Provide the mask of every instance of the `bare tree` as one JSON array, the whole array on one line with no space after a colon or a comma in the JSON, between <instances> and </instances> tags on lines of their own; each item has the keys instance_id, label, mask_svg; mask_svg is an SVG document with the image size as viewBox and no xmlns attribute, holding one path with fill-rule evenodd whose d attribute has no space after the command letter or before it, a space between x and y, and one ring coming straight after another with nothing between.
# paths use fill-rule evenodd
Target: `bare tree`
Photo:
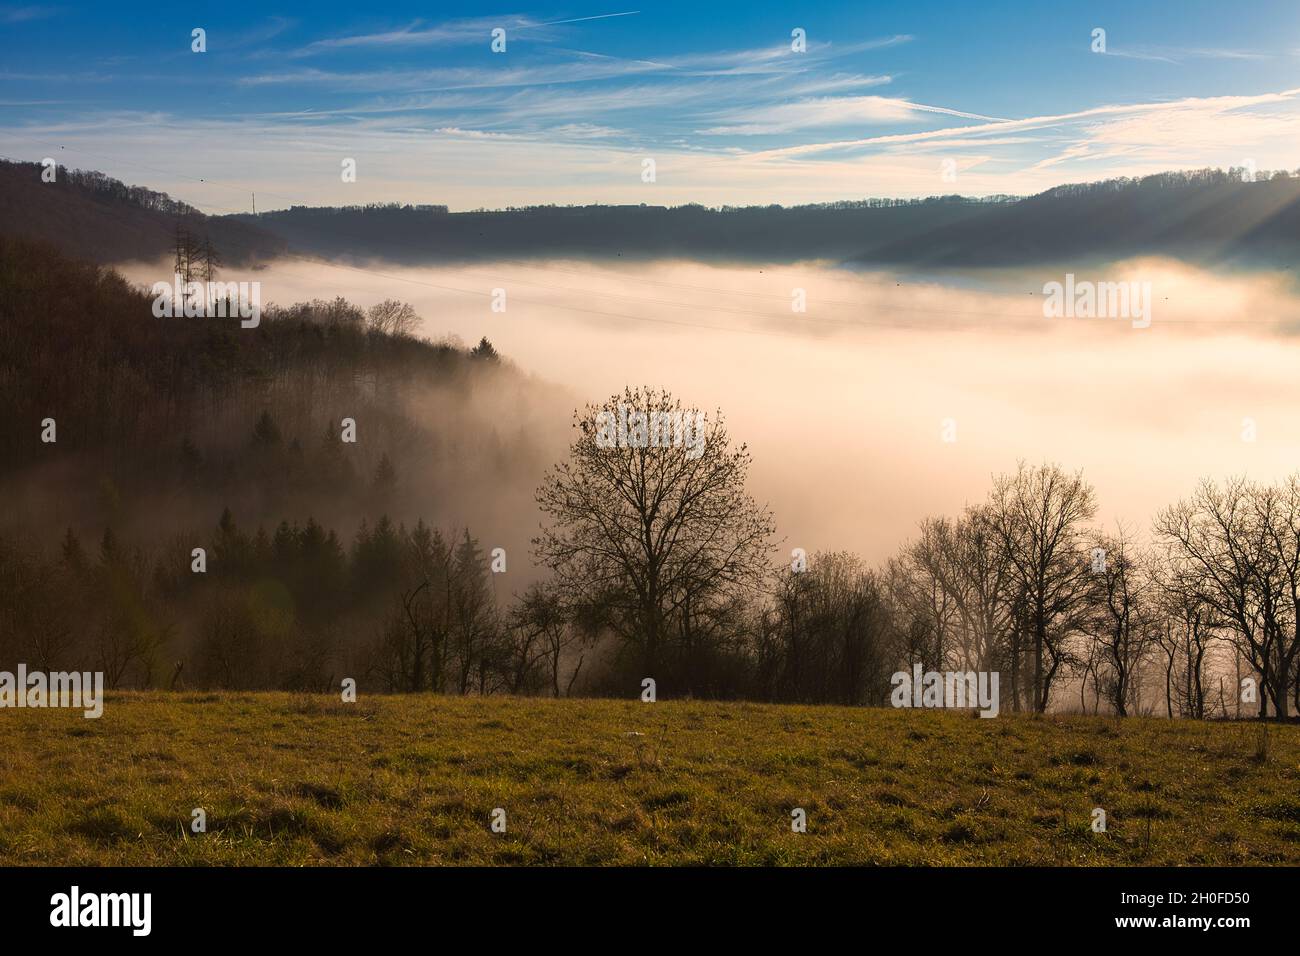
<instances>
[{"instance_id":1,"label":"bare tree","mask_svg":"<svg viewBox=\"0 0 1300 956\"><path fill-rule=\"evenodd\" d=\"M1288 714L1288 693L1300 660L1300 476L1293 474L1280 485L1255 488L1252 497L1256 520L1262 529L1268 558L1261 568L1261 576L1267 575L1270 580L1260 583L1261 591L1271 598L1267 605L1267 619L1273 633L1273 654L1265 672L1277 715L1285 720ZM1297 701L1300 701L1300 688L1297 688Z\"/></svg>"},{"instance_id":2,"label":"bare tree","mask_svg":"<svg viewBox=\"0 0 1300 956\"><path fill-rule=\"evenodd\" d=\"M1142 556L1122 524L1115 535L1097 534L1092 545L1101 559L1091 562L1091 597L1093 608L1088 627L1092 640L1100 651L1097 670L1114 712L1123 718L1140 702L1139 670L1155 640L1158 626L1153 582Z\"/></svg>"},{"instance_id":3,"label":"bare tree","mask_svg":"<svg viewBox=\"0 0 1300 956\"><path fill-rule=\"evenodd\" d=\"M999 536L1024 601L1024 609L1032 638L1033 706L1039 713L1047 709L1053 682L1070 659L1067 638L1077 630L1086 607L1088 563L1081 550L1082 523L1092 518L1096 510L1093 490L1080 473L1068 474L1053 464L1032 468L1021 463L1016 474L996 478L990 502L989 520Z\"/></svg>"},{"instance_id":4,"label":"bare tree","mask_svg":"<svg viewBox=\"0 0 1300 956\"><path fill-rule=\"evenodd\" d=\"M936 624L942 621L942 656L945 662L962 669L987 669L1005 656L1005 639L1012 623L1012 569L988 506L970 507L960 519L932 518L922 522L920 538L905 552L911 566L921 577L925 591L940 597L936 606Z\"/></svg>"},{"instance_id":5,"label":"bare tree","mask_svg":"<svg viewBox=\"0 0 1300 956\"><path fill-rule=\"evenodd\" d=\"M1232 478L1221 487L1208 479L1201 482L1191 497L1162 511L1155 521L1156 531L1168 545L1173 574L1193 599L1229 626L1238 649L1262 678L1263 692L1259 695L1260 717L1266 717L1270 696L1280 716L1286 713L1287 664L1295 659L1295 637L1291 555L1280 549L1285 546L1292 490L1259 489L1242 478Z\"/></svg>"},{"instance_id":6,"label":"bare tree","mask_svg":"<svg viewBox=\"0 0 1300 956\"><path fill-rule=\"evenodd\" d=\"M1196 579L1188 579L1173 569L1174 563L1166 558L1157 577L1160 618L1156 638L1165 658L1165 690L1167 715L1201 719L1207 716L1207 693L1205 684L1209 652L1220 639L1219 632L1224 623L1210 607L1198 598Z\"/></svg>"},{"instance_id":7,"label":"bare tree","mask_svg":"<svg viewBox=\"0 0 1300 956\"><path fill-rule=\"evenodd\" d=\"M496 641L499 631L495 602L488 583L488 566L476 541L466 529L451 561L449 585L451 636L456 655L460 694L468 693L471 686L471 677L477 673L479 694L488 693L487 681L495 663Z\"/></svg>"},{"instance_id":8,"label":"bare tree","mask_svg":"<svg viewBox=\"0 0 1300 956\"><path fill-rule=\"evenodd\" d=\"M765 681L777 699L813 702L832 702L851 705L880 703L888 694L888 675L900 646L891 643L891 615L886 589L878 575L864 567L858 557L844 551L814 555L806 570L785 572L779 579L775 602L761 622L760 659Z\"/></svg>"},{"instance_id":9,"label":"bare tree","mask_svg":"<svg viewBox=\"0 0 1300 956\"><path fill-rule=\"evenodd\" d=\"M391 335L402 336L411 335L420 325L420 317L410 304L391 299L387 299L371 307L366 314L366 326L368 330Z\"/></svg>"},{"instance_id":10,"label":"bare tree","mask_svg":"<svg viewBox=\"0 0 1300 956\"><path fill-rule=\"evenodd\" d=\"M527 672L535 663L543 666L554 697L562 697L560 673L565 651L582 641L584 636L575 621L574 613L564 606L562 596L555 588L540 584L533 584L511 611L511 624L520 636L516 643L514 693L519 693Z\"/></svg>"},{"instance_id":11,"label":"bare tree","mask_svg":"<svg viewBox=\"0 0 1300 956\"><path fill-rule=\"evenodd\" d=\"M688 409L666 392L631 387L611 397L606 407L590 406L574 415L575 438L568 459L551 470L535 496L549 522L532 542L538 559L555 571L556 583L567 604L603 606L610 629L638 651L646 675L658 674L677 614L724 600L738 590L751 589L762 579L774 529L771 515L748 496L744 488L750 457L745 446L733 448L720 414L713 419ZM626 423L611 431L611 415Z\"/></svg>"}]
</instances>

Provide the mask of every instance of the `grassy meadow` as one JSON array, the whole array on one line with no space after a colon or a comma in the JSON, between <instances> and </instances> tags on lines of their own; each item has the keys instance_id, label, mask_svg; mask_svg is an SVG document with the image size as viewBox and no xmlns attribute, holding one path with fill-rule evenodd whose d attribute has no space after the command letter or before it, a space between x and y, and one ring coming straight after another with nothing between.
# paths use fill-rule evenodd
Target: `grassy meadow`
<instances>
[{"instance_id":1,"label":"grassy meadow","mask_svg":"<svg viewBox=\"0 0 1300 956\"><path fill-rule=\"evenodd\" d=\"M0 711L0 864L134 865L671 864L1103 865L1300 864L1300 727L1178 721L1138 718L1004 716L989 720L955 713L733 703L374 696L347 705L334 698L273 693L110 693L101 720L66 710ZM807 832L792 833L791 810L806 810ZM191 833L192 809L206 811L207 832ZM1107 813L1107 832L1092 832L1094 807ZM493 833L493 809L506 810L506 833Z\"/></svg>"}]
</instances>

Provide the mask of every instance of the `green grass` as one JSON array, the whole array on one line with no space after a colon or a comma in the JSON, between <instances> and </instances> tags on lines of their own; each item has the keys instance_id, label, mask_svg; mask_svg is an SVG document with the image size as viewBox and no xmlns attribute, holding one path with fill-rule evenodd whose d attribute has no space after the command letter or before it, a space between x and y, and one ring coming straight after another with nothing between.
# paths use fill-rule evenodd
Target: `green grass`
<instances>
[{"instance_id":1,"label":"green grass","mask_svg":"<svg viewBox=\"0 0 1300 956\"><path fill-rule=\"evenodd\" d=\"M0 710L0 863L93 865L250 864L917 864L1175 865L1300 863L1300 726L1270 727L1268 754L1260 755L1258 725L1077 717L979 719L954 713L723 703L366 696L357 704L291 694L111 694L99 721L65 710ZM790 813L797 806L807 810L807 833L792 833ZM507 833L491 833L490 816L498 806L507 812ZM206 809L208 832L190 833L191 810ZM1106 809L1108 832L1092 832L1092 808Z\"/></svg>"}]
</instances>

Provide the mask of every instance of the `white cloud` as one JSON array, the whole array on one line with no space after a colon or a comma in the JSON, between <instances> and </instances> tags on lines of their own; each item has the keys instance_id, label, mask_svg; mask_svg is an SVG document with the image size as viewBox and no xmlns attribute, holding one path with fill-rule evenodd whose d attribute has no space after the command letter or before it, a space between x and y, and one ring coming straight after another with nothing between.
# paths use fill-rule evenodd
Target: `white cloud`
<instances>
[{"instance_id":1,"label":"white cloud","mask_svg":"<svg viewBox=\"0 0 1300 956\"><path fill-rule=\"evenodd\" d=\"M57 8L43 5L27 5L23 6L9 5L0 6L0 22L15 24L33 21L54 16L59 12Z\"/></svg>"},{"instance_id":2,"label":"white cloud","mask_svg":"<svg viewBox=\"0 0 1300 956\"><path fill-rule=\"evenodd\" d=\"M827 97L733 111L728 117L732 122L699 131L711 135L747 135L780 133L809 128L845 125L855 123L895 124L916 119L918 114L934 114L991 121L997 118L930 105L915 103L905 99L879 96ZM880 83L889 83L892 77L884 76L876 78Z\"/></svg>"},{"instance_id":3,"label":"white cloud","mask_svg":"<svg viewBox=\"0 0 1300 956\"><path fill-rule=\"evenodd\" d=\"M486 44L490 41L492 29L503 28L510 32L529 29L540 30L544 26L531 18L518 16L504 16L495 18L463 19L429 27L421 27L417 21L405 27L389 31L341 36L315 41L295 51L290 55L300 57L317 55L352 49L419 47L463 45L476 42Z\"/></svg>"},{"instance_id":4,"label":"white cloud","mask_svg":"<svg viewBox=\"0 0 1300 956\"><path fill-rule=\"evenodd\" d=\"M1295 89L1252 96L1233 96L1185 99L1171 102L1106 105L1067 113L1010 120L999 120L978 125L819 143L812 143L768 150L759 155L768 159L779 159L830 151L851 150L957 136L977 137L992 133L1065 126L1082 121L1109 116L1132 115L1148 116L1167 112L1181 115L1186 123L1189 119L1199 124L1229 111L1264 105L1294 101L1300 90Z\"/></svg>"},{"instance_id":5,"label":"white cloud","mask_svg":"<svg viewBox=\"0 0 1300 956\"><path fill-rule=\"evenodd\" d=\"M1134 59L1164 62L1173 64L1177 64L1189 59L1260 60L1270 58L1273 54L1260 52L1218 48L1202 48L1142 46L1120 48L1110 47L1105 55Z\"/></svg>"}]
</instances>

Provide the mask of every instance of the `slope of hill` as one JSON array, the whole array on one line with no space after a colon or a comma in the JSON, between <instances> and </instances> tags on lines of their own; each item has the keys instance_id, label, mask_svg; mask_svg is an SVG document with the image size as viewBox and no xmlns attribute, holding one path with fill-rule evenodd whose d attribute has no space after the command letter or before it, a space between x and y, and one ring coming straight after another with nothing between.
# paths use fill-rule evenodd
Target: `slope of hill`
<instances>
[{"instance_id":1,"label":"slope of hill","mask_svg":"<svg viewBox=\"0 0 1300 956\"><path fill-rule=\"evenodd\" d=\"M238 318L155 318L152 297L110 269L63 256L42 242L0 239L0 405L0 481L14 508L0 523L61 532L63 528L207 525L228 505L244 523L314 518L346 527L385 511L395 519L431 516L430 503L459 502L455 521L481 514L460 491L474 489L509 521L507 502L531 502L532 482L554 453L545 436L561 431L569 400L486 352L375 330L367 313L341 298L264 309L257 328L242 328ZM393 488L378 501L373 477L384 462ZM357 422L357 443L339 445L343 419ZM54 418L56 442L44 441L42 421ZM523 408L504 426L497 406Z\"/></svg>"},{"instance_id":2,"label":"slope of hill","mask_svg":"<svg viewBox=\"0 0 1300 956\"><path fill-rule=\"evenodd\" d=\"M614 206L546 206L452 213L445 206L396 204L342 207L296 207L258 215L205 216L189 205L143 187L127 186L100 173L59 169L55 183L43 183L39 163L0 162L0 234L42 239L75 256L102 264L170 255L178 223L197 237L209 239L228 265L252 265L289 250L343 260L382 260L409 265L515 257L666 258L772 261L823 259L906 268L1012 267L1061 262L1111 261L1138 255L1167 255L1199 263L1292 268L1300 255L1300 176L1274 172L1246 182L1239 170L1204 170L1058 187L1028 198L940 196L922 200L865 200L792 207Z\"/></svg>"},{"instance_id":3,"label":"slope of hill","mask_svg":"<svg viewBox=\"0 0 1300 956\"><path fill-rule=\"evenodd\" d=\"M1199 263L1293 266L1300 255L1300 177L1282 174L1249 182L1232 173L1209 170L1196 173L1171 174L1055 188L1016 203L985 207L981 216L918 235L898 237L857 254L856 261L933 267L1010 266L1066 261L1111 260L1145 254L1167 255Z\"/></svg>"},{"instance_id":4,"label":"slope of hill","mask_svg":"<svg viewBox=\"0 0 1300 956\"><path fill-rule=\"evenodd\" d=\"M299 207L235 220L256 223L300 250L331 257L377 258L411 265L442 260L483 260L519 256L573 256L603 258L657 258L795 260L847 257L875 237L893 239L915 237L976 219L988 203L953 196L918 202L881 201L786 208L779 206L712 209L701 206L543 206L504 210L449 213L439 207L383 206L361 207Z\"/></svg>"},{"instance_id":5,"label":"slope of hill","mask_svg":"<svg viewBox=\"0 0 1300 956\"><path fill-rule=\"evenodd\" d=\"M454 260L555 256L780 261L826 259L914 268L1009 267L1068 261L1112 260L1146 254L1168 255L1206 264L1292 265L1300 255L1300 177L1279 173L1245 182L1239 171L1203 170L1056 188L1029 198L998 197L982 200L951 196L915 201L873 200L785 208L778 206L711 209L700 206L548 206L449 214L443 207L383 206L331 208L302 207L233 219L268 230L298 250L336 258L379 259L409 264Z\"/></svg>"},{"instance_id":6,"label":"slope of hill","mask_svg":"<svg viewBox=\"0 0 1300 956\"><path fill-rule=\"evenodd\" d=\"M536 480L562 448L570 397L522 374L484 341L473 349L377 327L401 305L390 301L365 311L340 298L264 309L257 327L243 328L238 316L157 318L151 296L108 268L68 258L44 243L0 237L0 501L0 663L74 661L106 670L110 683L165 684L174 665L198 686L316 686L346 665L364 685L387 686L385 623L411 561L478 595L492 585L475 534L510 552L519 589L531 581L524 555L534 519ZM193 548L205 549L210 566L193 567Z\"/></svg>"},{"instance_id":7,"label":"slope of hill","mask_svg":"<svg viewBox=\"0 0 1300 956\"><path fill-rule=\"evenodd\" d=\"M177 224L196 236L210 239L228 265L243 265L271 257L284 249L284 242L253 225L233 219L209 217L189 205L143 187L126 185L101 173L59 167L54 182L44 182L40 163L0 161L0 235L38 239L48 242L66 254L101 264L134 260L153 260L171 254Z\"/></svg>"}]
</instances>

